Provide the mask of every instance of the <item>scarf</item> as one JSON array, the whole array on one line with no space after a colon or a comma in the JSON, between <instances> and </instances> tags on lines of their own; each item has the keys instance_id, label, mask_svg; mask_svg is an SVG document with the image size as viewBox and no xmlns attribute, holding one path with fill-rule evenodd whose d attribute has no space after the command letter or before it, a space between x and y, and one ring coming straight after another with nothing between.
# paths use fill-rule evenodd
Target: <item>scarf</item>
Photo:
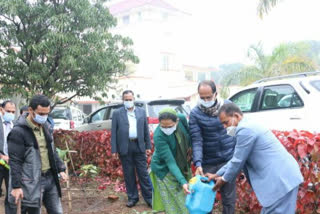
<instances>
[{"instance_id":1,"label":"scarf","mask_svg":"<svg viewBox=\"0 0 320 214\"><path fill-rule=\"evenodd\" d=\"M224 103L224 101L219 99L220 98L217 98L215 104L212 106L208 108L205 107L200 104L198 106L202 112L208 115L213 117L218 116L218 112L220 108Z\"/></svg>"},{"instance_id":2,"label":"scarf","mask_svg":"<svg viewBox=\"0 0 320 214\"><path fill-rule=\"evenodd\" d=\"M175 130L176 143L177 141L176 150L176 155L175 159L178 166L181 172L187 181L191 178L190 163L188 160L188 149L189 149L191 144L190 139L189 137L185 135L183 131L181 130L179 126L178 126L176 132Z\"/></svg>"}]
</instances>

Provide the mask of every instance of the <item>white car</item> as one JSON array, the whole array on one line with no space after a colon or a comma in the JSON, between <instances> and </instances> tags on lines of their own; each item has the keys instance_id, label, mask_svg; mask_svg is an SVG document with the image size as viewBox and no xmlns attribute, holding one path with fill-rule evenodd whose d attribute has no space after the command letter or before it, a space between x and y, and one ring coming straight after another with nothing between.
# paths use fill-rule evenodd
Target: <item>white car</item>
<instances>
[{"instance_id":1,"label":"white car","mask_svg":"<svg viewBox=\"0 0 320 214\"><path fill-rule=\"evenodd\" d=\"M290 131L294 129L301 130L305 130L313 132L320 132L320 72L309 72L269 78L260 80L240 90L240 91L229 97L230 100L239 106L244 113L246 117L255 120L273 130L286 130Z\"/></svg>"},{"instance_id":2,"label":"white car","mask_svg":"<svg viewBox=\"0 0 320 214\"><path fill-rule=\"evenodd\" d=\"M67 130L74 129L82 125L86 116L81 110L72 106L58 106L54 108L50 114L50 115L53 119L54 123L54 129L62 129Z\"/></svg>"}]
</instances>

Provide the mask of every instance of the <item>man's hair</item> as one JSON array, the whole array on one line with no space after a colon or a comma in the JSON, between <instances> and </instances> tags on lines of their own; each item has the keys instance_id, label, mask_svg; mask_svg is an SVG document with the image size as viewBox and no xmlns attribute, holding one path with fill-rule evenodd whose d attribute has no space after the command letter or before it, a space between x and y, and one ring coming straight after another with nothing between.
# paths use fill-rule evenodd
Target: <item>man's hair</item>
<instances>
[{"instance_id":1,"label":"man's hair","mask_svg":"<svg viewBox=\"0 0 320 214\"><path fill-rule=\"evenodd\" d=\"M240 113L238 114L243 115L242 111L240 109L236 104L232 103L227 103L229 104L225 104L221 106L218 112L218 116L219 115L224 112L227 116L231 116L235 113Z\"/></svg>"},{"instance_id":2,"label":"man's hair","mask_svg":"<svg viewBox=\"0 0 320 214\"><path fill-rule=\"evenodd\" d=\"M212 91L212 93L215 93L216 91L216 86L214 82L215 81L209 80L205 80L201 81L198 85L198 92L201 86L205 86L206 85L211 87Z\"/></svg>"},{"instance_id":3,"label":"man's hair","mask_svg":"<svg viewBox=\"0 0 320 214\"><path fill-rule=\"evenodd\" d=\"M20 109L20 116L24 111L28 111L28 106L26 104L24 107L23 105Z\"/></svg>"},{"instance_id":4,"label":"man's hair","mask_svg":"<svg viewBox=\"0 0 320 214\"><path fill-rule=\"evenodd\" d=\"M50 106L50 102L47 96L43 95L39 94L41 95L37 95L33 96L31 100L30 99L29 107L30 107L34 110L36 110L39 105L43 107L47 107Z\"/></svg>"},{"instance_id":5,"label":"man's hair","mask_svg":"<svg viewBox=\"0 0 320 214\"><path fill-rule=\"evenodd\" d=\"M123 99L124 95L131 93L134 97L134 92L131 90L125 90L124 92L123 90L122 97Z\"/></svg>"},{"instance_id":6,"label":"man's hair","mask_svg":"<svg viewBox=\"0 0 320 214\"><path fill-rule=\"evenodd\" d=\"M5 106L9 103L14 105L16 104L11 101L12 100L7 100L5 101L1 104L2 109L3 108L5 108Z\"/></svg>"}]
</instances>

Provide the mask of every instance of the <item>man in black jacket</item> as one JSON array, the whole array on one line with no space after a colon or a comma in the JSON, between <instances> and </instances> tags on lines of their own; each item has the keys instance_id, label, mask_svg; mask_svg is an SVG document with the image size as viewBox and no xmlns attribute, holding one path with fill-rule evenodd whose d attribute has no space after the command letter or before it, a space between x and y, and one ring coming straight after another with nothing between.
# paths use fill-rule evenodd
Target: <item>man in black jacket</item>
<instances>
[{"instance_id":1,"label":"man in black jacket","mask_svg":"<svg viewBox=\"0 0 320 214\"><path fill-rule=\"evenodd\" d=\"M22 213L36 214L40 213L41 207L41 203L43 202L48 213L62 214L61 195L58 173L65 182L68 178L65 172L65 166L58 156L54 148L53 142L53 138L48 129L47 117L50 111L50 101L45 95L35 95L30 102L27 115L21 116L8 136L8 146L10 161L10 187L12 190L8 202L17 204L20 199L22 200Z\"/></svg>"}]
</instances>

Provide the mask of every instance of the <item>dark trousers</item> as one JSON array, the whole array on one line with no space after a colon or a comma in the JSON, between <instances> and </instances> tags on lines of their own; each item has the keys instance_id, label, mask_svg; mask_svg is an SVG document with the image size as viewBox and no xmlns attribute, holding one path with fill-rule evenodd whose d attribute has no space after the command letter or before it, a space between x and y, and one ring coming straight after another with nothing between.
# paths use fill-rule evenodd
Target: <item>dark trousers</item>
<instances>
[{"instance_id":1,"label":"dark trousers","mask_svg":"<svg viewBox=\"0 0 320 214\"><path fill-rule=\"evenodd\" d=\"M222 213L225 214L234 214L235 212L236 192L236 184L235 179L234 181L228 182L224 185L221 187L220 191L222 199L223 211ZM224 164L212 165L203 165L203 169L204 173L210 173L214 174L222 167L227 163L222 163Z\"/></svg>"},{"instance_id":2,"label":"dark trousers","mask_svg":"<svg viewBox=\"0 0 320 214\"><path fill-rule=\"evenodd\" d=\"M43 201L45 207L48 214L63 214L61 200L59 196L57 188L54 179L53 175L50 173L49 174L45 176L41 176L41 183L42 199L42 203ZM21 211L22 214L40 214L41 212L41 207L28 207L22 206Z\"/></svg>"},{"instance_id":3,"label":"dark trousers","mask_svg":"<svg viewBox=\"0 0 320 214\"><path fill-rule=\"evenodd\" d=\"M9 174L9 170L2 166L0 166L0 188L2 185L4 179L6 190L6 194L4 202L5 209L5 213L7 214L16 213L16 209L10 206L9 202L8 201L8 190ZM0 196L2 195L1 188L0 190Z\"/></svg>"},{"instance_id":4,"label":"dark trousers","mask_svg":"<svg viewBox=\"0 0 320 214\"><path fill-rule=\"evenodd\" d=\"M121 155L120 158L122 165L125 183L127 192L128 199L129 201L138 202L139 198L136 180L136 171L138 176L143 198L146 202L150 204L152 203L152 186L150 178L147 169L147 163L146 156L145 152L141 152L138 146L138 142L129 142L127 155Z\"/></svg>"}]
</instances>

